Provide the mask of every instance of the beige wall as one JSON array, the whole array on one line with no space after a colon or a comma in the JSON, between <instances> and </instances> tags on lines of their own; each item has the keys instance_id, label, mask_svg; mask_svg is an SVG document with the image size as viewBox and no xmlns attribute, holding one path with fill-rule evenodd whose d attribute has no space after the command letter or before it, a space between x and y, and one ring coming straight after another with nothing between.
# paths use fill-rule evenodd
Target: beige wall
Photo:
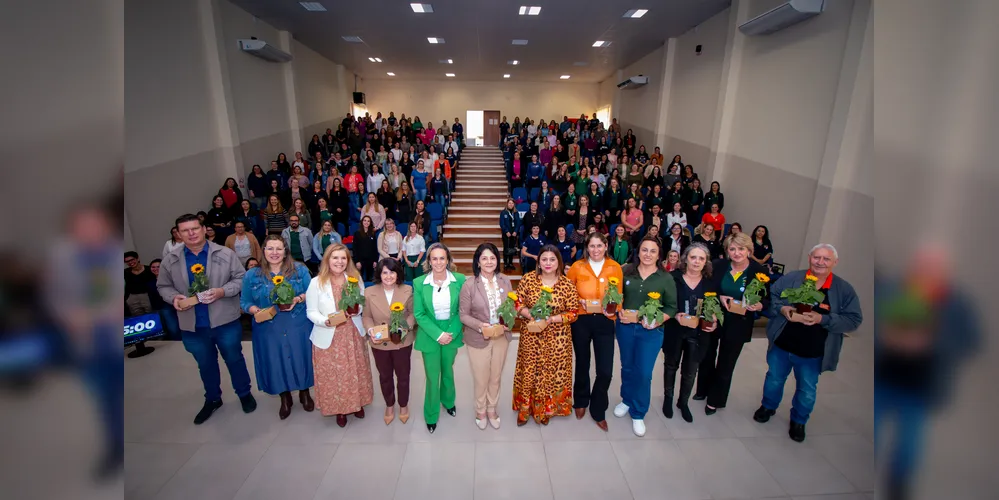
<instances>
[{"instance_id":1,"label":"beige wall","mask_svg":"<svg viewBox=\"0 0 999 500\"><path fill-rule=\"evenodd\" d=\"M419 116L426 125L428 121L439 127L442 120L446 119L450 125L456 116L465 120L467 110L498 110L512 122L515 117L561 121L563 116L578 116L583 113L590 115L597 109L598 84L562 82L556 83L504 81L498 82L428 81L397 80L364 80L360 90L365 91L368 110L373 115L380 111L386 116L392 110L399 116L404 112L408 117Z\"/></svg>"},{"instance_id":2,"label":"beige wall","mask_svg":"<svg viewBox=\"0 0 999 500\"><path fill-rule=\"evenodd\" d=\"M865 138L873 129L870 59L871 44L870 0L848 0L826 3L826 13L771 35L747 37L737 31L738 24L774 6L775 0L734 0L731 7L667 44L676 48L664 71L669 103L664 107L654 91L634 98L621 91L621 113L615 113L625 126L658 122L656 131L664 140L664 155L680 154L696 168L703 181L719 180L726 195L727 220L740 222L748 230L760 223L769 227L776 250L776 260L793 268L806 265L806 253L816 242L833 243L842 252L839 272L860 290L868 310L871 306L874 198L870 185L871 141ZM629 77L635 66L663 60L661 48L623 72ZM695 45L703 45L702 55L695 55Z\"/></svg>"},{"instance_id":3,"label":"beige wall","mask_svg":"<svg viewBox=\"0 0 999 500\"><path fill-rule=\"evenodd\" d=\"M310 137L338 121L348 110L350 94L345 82L354 75L293 40L288 32L280 32L225 0L177 0L169 2L144 2L141 8L126 9L126 73L125 112L126 116L125 207L128 230L135 249L145 257L158 255L175 217L183 213L209 209L210 198L228 176L243 180L255 162L265 167L282 151L292 158L295 151L304 150ZM271 63L242 52L235 40L255 36L290 53L296 58L291 63Z\"/></svg>"},{"instance_id":4,"label":"beige wall","mask_svg":"<svg viewBox=\"0 0 999 500\"><path fill-rule=\"evenodd\" d=\"M645 144L650 153L656 145L655 133L658 119L659 101L662 88L662 81L661 77L663 64L665 47L660 47L633 64L623 69L622 79L611 80L615 86L626 78L639 75L643 75L649 78L649 84L640 87L619 90L619 109L614 111L614 116L618 118L624 132L631 128L638 139L638 144Z\"/></svg>"}]
</instances>

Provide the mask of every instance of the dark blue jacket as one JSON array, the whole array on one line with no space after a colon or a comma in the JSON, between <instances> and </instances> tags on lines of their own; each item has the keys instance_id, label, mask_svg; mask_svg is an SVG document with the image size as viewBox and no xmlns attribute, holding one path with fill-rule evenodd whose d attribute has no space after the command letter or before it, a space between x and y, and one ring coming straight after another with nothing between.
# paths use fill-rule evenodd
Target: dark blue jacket
<instances>
[{"instance_id":1,"label":"dark blue jacket","mask_svg":"<svg viewBox=\"0 0 999 500\"><path fill-rule=\"evenodd\" d=\"M527 169L527 179L539 178L539 180L544 178L545 171L544 166L540 163L535 163L533 162L528 164Z\"/></svg>"},{"instance_id":2,"label":"dark blue jacket","mask_svg":"<svg viewBox=\"0 0 999 500\"><path fill-rule=\"evenodd\" d=\"M519 213L516 209L512 211L505 209L501 212L499 222L502 233L507 233L511 232L515 233L519 233L521 223L521 219Z\"/></svg>"}]
</instances>

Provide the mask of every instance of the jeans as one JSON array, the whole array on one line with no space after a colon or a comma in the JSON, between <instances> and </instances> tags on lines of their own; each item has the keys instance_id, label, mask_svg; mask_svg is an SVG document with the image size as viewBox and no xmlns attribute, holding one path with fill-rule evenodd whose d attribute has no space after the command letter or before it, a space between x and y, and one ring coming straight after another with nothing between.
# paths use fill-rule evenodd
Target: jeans
<instances>
[{"instance_id":1,"label":"jeans","mask_svg":"<svg viewBox=\"0 0 999 500\"><path fill-rule=\"evenodd\" d=\"M362 198L360 192L348 192L348 197L350 208L351 213L356 212L362 205Z\"/></svg>"},{"instance_id":2,"label":"jeans","mask_svg":"<svg viewBox=\"0 0 999 500\"><path fill-rule=\"evenodd\" d=\"M617 339L620 353L621 367L621 397L624 404L628 405L631 418L637 420L643 420L649 408L651 395L651 386L652 374L663 340L663 326L650 330L643 328L641 324L624 324L617 322Z\"/></svg>"},{"instance_id":3,"label":"jeans","mask_svg":"<svg viewBox=\"0 0 999 500\"><path fill-rule=\"evenodd\" d=\"M424 200L425 202L427 195L427 190L424 186L424 188L416 188L415 191L415 200L419 201L420 200Z\"/></svg>"},{"instance_id":4,"label":"jeans","mask_svg":"<svg viewBox=\"0 0 999 500\"><path fill-rule=\"evenodd\" d=\"M164 336L165 339L176 339L180 337L179 321L176 310L171 305L167 304L164 308L159 311L159 315L163 326Z\"/></svg>"},{"instance_id":5,"label":"jeans","mask_svg":"<svg viewBox=\"0 0 999 500\"><path fill-rule=\"evenodd\" d=\"M608 406L608 392L612 378L614 353L614 322L601 314L583 314L571 325L575 368L573 389L574 401L574 408L589 408L592 418L599 422L605 420L605 413ZM596 376L591 389L590 382L590 348L592 342Z\"/></svg>"},{"instance_id":6,"label":"jeans","mask_svg":"<svg viewBox=\"0 0 999 500\"><path fill-rule=\"evenodd\" d=\"M114 347L120 348L120 340L114 345L111 340L118 340L118 336L99 332L94 335L94 347L92 352L81 360L79 365L85 382L91 391L101 418L104 434L105 453L115 457L124 457L124 424L124 357Z\"/></svg>"},{"instance_id":7,"label":"jeans","mask_svg":"<svg viewBox=\"0 0 999 500\"><path fill-rule=\"evenodd\" d=\"M922 452L925 426L931 403L928 397L917 390L910 390L876 383L874 403L875 451L880 450L885 438L882 428L890 421L894 422L892 440L885 452L889 453L888 462L889 477L892 483L909 484L918 465Z\"/></svg>"},{"instance_id":8,"label":"jeans","mask_svg":"<svg viewBox=\"0 0 999 500\"><path fill-rule=\"evenodd\" d=\"M197 362L204 388L206 401L221 401L221 382L218 359L220 353L229 371L235 393L240 397L249 395L251 391L250 378L242 352L241 338L242 334L242 326L239 320L213 328L196 328L195 332L182 331L182 339L185 349L192 354Z\"/></svg>"},{"instance_id":9,"label":"jeans","mask_svg":"<svg viewBox=\"0 0 999 500\"><path fill-rule=\"evenodd\" d=\"M763 392L762 405L768 409L776 410L779 406L782 399L785 382L788 376L793 370L796 381L796 389L792 400L791 421L802 425L807 424L808 419L814 407L817 390L817 384L821 369L822 358L803 358L788 352L772 344L767 354L768 371L765 378Z\"/></svg>"}]
</instances>

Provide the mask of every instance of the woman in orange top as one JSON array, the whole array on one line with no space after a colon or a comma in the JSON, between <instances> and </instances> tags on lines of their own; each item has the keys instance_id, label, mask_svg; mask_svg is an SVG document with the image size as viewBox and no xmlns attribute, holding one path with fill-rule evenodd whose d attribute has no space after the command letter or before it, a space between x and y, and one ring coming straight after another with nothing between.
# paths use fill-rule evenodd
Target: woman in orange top
<instances>
[{"instance_id":1,"label":"woman in orange top","mask_svg":"<svg viewBox=\"0 0 999 500\"><path fill-rule=\"evenodd\" d=\"M717 234L722 236L725 223L725 216L720 211L719 205L717 203L713 203L709 208L709 212L704 214L702 218L702 223L706 223L713 226L716 233Z\"/></svg>"},{"instance_id":2,"label":"woman in orange top","mask_svg":"<svg viewBox=\"0 0 999 500\"><path fill-rule=\"evenodd\" d=\"M599 306L609 286L616 286L619 292L623 289L623 273L619 264L606 256L608 244L606 237L598 231L587 235L584 241L584 255L582 259L574 263L567 274L567 278L574 283L580 298L580 313L576 322L572 324L573 349L575 356L575 377L573 391L576 419L582 419L588 406L591 416L602 430L607 431L605 414L609 404L608 393L613 371L614 347L615 343L614 314L587 313L587 304ZM591 389L589 378L590 366L590 346L592 342L595 358L596 378Z\"/></svg>"}]
</instances>

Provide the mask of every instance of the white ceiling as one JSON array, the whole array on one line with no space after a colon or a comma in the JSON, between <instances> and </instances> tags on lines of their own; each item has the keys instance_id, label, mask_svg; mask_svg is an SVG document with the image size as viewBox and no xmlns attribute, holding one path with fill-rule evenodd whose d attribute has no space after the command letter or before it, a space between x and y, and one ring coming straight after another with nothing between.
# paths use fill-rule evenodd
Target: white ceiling
<instances>
[{"instance_id":1,"label":"white ceiling","mask_svg":"<svg viewBox=\"0 0 999 500\"><path fill-rule=\"evenodd\" d=\"M295 0L229 0L279 30L287 30L300 42L366 79L398 79L443 80L448 72L456 74L455 80L499 81L506 72L518 81L558 81L560 75L568 74L574 82L600 82L662 45L667 38L681 34L729 6L729 0L422 0L433 5L434 13L418 14L413 12L407 0L319 0L328 12L308 12ZM519 5L542 6L539 16L519 16ZM649 9L641 19L622 18L628 9ZM446 43L438 45L429 44L426 37L443 37ZM364 43L347 43L342 36L360 36ZM598 40L611 41L610 47L595 48L591 45ZM512 39L528 39L528 46L514 46ZM371 63L369 57L380 57L383 63ZM453 64L440 64L440 59L453 59ZM519 60L518 66L508 65L510 60Z\"/></svg>"}]
</instances>

